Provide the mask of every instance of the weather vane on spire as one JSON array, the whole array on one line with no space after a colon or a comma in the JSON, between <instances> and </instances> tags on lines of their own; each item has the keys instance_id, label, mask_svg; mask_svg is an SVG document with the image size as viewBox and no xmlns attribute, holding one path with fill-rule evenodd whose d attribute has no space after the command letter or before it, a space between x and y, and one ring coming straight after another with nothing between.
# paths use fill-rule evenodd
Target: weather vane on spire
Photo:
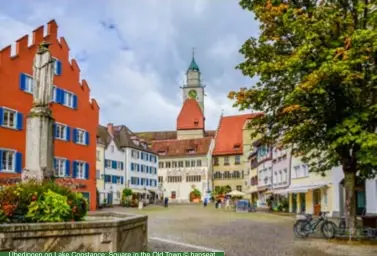
<instances>
[{"instance_id":1,"label":"weather vane on spire","mask_svg":"<svg viewBox=\"0 0 377 256\"><path fill-rule=\"evenodd\" d=\"M192 58L196 57L195 56L195 47L193 47L192 50Z\"/></svg>"}]
</instances>

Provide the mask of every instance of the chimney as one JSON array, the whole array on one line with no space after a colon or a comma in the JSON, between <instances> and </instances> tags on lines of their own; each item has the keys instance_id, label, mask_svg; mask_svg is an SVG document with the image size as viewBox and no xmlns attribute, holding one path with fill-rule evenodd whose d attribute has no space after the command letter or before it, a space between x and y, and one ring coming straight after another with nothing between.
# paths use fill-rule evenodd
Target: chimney
<instances>
[{"instance_id":1,"label":"chimney","mask_svg":"<svg viewBox=\"0 0 377 256\"><path fill-rule=\"evenodd\" d=\"M112 123L108 123L107 126L107 130L109 134L113 137L113 124Z\"/></svg>"}]
</instances>

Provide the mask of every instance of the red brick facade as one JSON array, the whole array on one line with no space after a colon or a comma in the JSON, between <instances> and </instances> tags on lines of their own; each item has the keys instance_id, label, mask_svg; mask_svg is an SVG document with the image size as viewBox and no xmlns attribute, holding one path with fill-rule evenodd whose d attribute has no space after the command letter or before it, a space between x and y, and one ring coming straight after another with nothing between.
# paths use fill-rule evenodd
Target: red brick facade
<instances>
[{"instance_id":1,"label":"red brick facade","mask_svg":"<svg viewBox=\"0 0 377 256\"><path fill-rule=\"evenodd\" d=\"M64 38L57 38L58 27L54 20L48 22L47 35L44 35L44 27L42 26L33 31L32 43L28 46L28 34L16 41L16 55L11 57L11 46L6 47L0 50L0 177L19 176L25 164L26 117L30 110L32 105L31 81L33 60L38 44L44 40L51 43L50 48L52 56L57 59L56 64L56 74L54 78L54 101L51 106L55 120L54 132L57 137L54 141L55 155L55 164L58 169L58 176L67 178L77 184L78 190L88 196L91 210L96 209L96 131L99 121L99 107L95 100L90 98L90 89L85 80L80 81L80 70L75 60L69 60L69 48Z\"/></svg>"}]
</instances>

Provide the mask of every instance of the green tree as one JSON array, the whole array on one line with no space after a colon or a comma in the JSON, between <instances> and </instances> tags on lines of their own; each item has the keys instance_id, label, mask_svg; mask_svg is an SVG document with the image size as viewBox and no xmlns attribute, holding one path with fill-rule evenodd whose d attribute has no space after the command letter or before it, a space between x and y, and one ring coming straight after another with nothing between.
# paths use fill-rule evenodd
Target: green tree
<instances>
[{"instance_id":1,"label":"green tree","mask_svg":"<svg viewBox=\"0 0 377 256\"><path fill-rule=\"evenodd\" d=\"M293 146L295 153L303 156L303 160L308 163L310 171L324 173L335 166L342 166L345 176L347 223L350 229L350 234L355 234L356 220L355 182L357 175L367 178L375 177L377 166L377 94L377 28L377 0L324 0L320 1L310 0L241 0L240 4L243 8L253 12L260 25L260 35L256 38L250 38L243 45L240 51L246 59L237 67L247 76L260 78L258 82L249 88L242 88L237 92L230 92L229 97L235 101L235 105L241 109L251 109L265 112L253 121L252 125L256 128L254 137L258 132L264 134L263 140L282 146L287 145Z\"/></svg>"}]
</instances>

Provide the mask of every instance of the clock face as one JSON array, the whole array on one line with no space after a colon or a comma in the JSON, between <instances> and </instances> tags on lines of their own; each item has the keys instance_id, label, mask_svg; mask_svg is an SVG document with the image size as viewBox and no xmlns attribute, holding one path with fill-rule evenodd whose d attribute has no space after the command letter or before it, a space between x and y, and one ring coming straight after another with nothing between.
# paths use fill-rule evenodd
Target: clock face
<instances>
[{"instance_id":1,"label":"clock face","mask_svg":"<svg viewBox=\"0 0 377 256\"><path fill-rule=\"evenodd\" d=\"M196 99L197 95L197 94L196 90L190 90L188 94L190 98L195 99Z\"/></svg>"}]
</instances>

